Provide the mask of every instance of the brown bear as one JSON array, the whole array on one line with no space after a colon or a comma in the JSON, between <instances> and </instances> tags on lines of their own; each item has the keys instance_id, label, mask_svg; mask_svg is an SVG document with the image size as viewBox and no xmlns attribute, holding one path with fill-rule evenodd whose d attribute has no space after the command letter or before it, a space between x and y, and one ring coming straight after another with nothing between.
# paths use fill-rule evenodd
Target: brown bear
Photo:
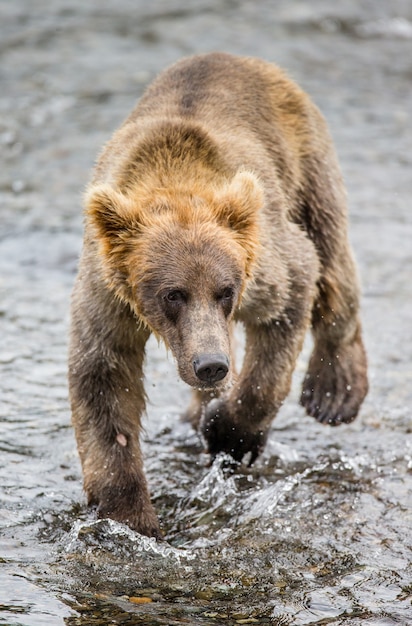
<instances>
[{"instance_id":1,"label":"brown bear","mask_svg":"<svg viewBox=\"0 0 412 626\"><path fill-rule=\"evenodd\" d=\"M292 373L308 327L313 331L314 346L300 400L308 413L324 424L337 425L354 419L367 392L367 367L359 317L359 283L347 235L347 213L345 191L332 143L323 117L305 93L274 65L257 59L214 53L184 59L162 73L149 87L131 114L102 152L85 198L85 232L83 252L73 294L69 378L73 419L88 501L98 505L98 515L119 520L147 536L161 535L144 474L139 439L144 402L143 367L145 344L151 332L163 340L175 357L181 378L195 389L189 416L199 427L211 458L223 450L239 462L246 454L252 464L264 446L270 424L289 391ZM246 345L242 370L236 375L231 350L231 327L236 320L244 324Z\"/></svg>"}]
</instances>

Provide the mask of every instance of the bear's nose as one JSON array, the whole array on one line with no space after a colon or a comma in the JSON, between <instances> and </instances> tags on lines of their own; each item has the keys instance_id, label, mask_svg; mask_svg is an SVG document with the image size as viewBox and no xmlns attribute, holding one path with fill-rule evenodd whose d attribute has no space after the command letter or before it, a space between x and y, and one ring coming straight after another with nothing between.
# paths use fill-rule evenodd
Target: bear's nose
<instances>
[{"instance_id":1,"label":"bear's nose","mask_svg":"<svg viewBox=\"0 0 412 626\"><path fill-rule=\"evenodd\" d=\"M198 356L194 359L193 364L194 370L197 377L200 381L212 384L222 380L227 375L229 367L229 361L227 356L222 353L214 353L210 354L206 353Z\"/></svg>"}]
</instances>

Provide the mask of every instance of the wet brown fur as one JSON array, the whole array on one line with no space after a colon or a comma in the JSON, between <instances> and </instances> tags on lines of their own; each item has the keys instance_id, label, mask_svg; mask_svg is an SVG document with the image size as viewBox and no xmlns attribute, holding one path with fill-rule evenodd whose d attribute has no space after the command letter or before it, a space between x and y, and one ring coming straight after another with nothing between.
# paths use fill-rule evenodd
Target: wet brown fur
<instances>
[{"instance_id":1,"label":"wet brown fur","mask_svg":"<svg viewBox=\"0 0 412 626\"><path fill-rule=\"evenodd\" d=\"M73 419L89 502L98 504L99 514L122 521L144 534L160 536L159 525L149 497L139 443L140 419L145 407L143 364L145 343L151 331L163 339L175 356L181 377L196 390L188 415L199 426L211 456L223 450L239 461L248 453L251 463L262 449L271 422L289 390L292 372L307 329L312 326L314 347L302 393L302 404L317 420L334 425L353 420L367 391L366 361L359 318L359 286L352 254L348 242L345 192L333 147L323 117L305 94L276 67L259 60L216 53L182 60L158 77L147 90L134 111L103 150L86 196L84 248L73 296L69 375ZM226 378L210 386L197 380L193 362L205 352L226 355L232 365ZM243 322L246 334L245 358L239 375L234 374L230 331L234 320Z\"/></svg>"}]
</instances>

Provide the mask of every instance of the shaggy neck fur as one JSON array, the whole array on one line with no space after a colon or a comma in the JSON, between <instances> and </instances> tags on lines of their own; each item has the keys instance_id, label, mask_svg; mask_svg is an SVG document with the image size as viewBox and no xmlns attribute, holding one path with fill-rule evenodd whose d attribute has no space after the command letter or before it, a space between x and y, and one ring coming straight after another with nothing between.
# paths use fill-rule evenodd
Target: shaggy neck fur
<instances>
[{"instance_id":1,"label":"shaggy neck fur","mask_svg":"<svg viewBox=\"0 0 412 626\"><path fill-rule=\"evenodd\" d=\"M140 133L119 167L117 183L119 189L124 193L134 195L137 189L141 198L166 189L184 191L189 189L192 196L195 190L210 195L211 189L218 187L226 180L232 177L235 172L229 168L222 158L216 145L201 125L172 119L144 125L144 131Z\"/></svg>"}]
</instances>

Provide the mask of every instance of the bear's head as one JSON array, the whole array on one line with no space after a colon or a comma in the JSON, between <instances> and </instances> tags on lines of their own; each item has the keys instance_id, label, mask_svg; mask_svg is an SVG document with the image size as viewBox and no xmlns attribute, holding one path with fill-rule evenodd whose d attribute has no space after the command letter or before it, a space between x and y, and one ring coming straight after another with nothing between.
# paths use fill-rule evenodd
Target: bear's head
<instances>
[{"instance_id":1,"label":"bear's head","mask_svg":"<svg viewBox=\"0 0 412 626\"><path fill-rule=\"evenodd\" d=\"M258 244L258 213L263 203L263 193L256 177L251 172L240 171L232 179L214 190L204 190L200 193L184 190L157 189L149 193L129 191L125 193L106 185L95 185L90 188L86 200L86 213L95 239L103 273L108 286L118 297L127 302L136 315L170 348L177 361L180 377L191 386L205 389L225 385L230 379L230 351L229 326L246 284L251 275Z\"/></svg>"}]
</instances>

